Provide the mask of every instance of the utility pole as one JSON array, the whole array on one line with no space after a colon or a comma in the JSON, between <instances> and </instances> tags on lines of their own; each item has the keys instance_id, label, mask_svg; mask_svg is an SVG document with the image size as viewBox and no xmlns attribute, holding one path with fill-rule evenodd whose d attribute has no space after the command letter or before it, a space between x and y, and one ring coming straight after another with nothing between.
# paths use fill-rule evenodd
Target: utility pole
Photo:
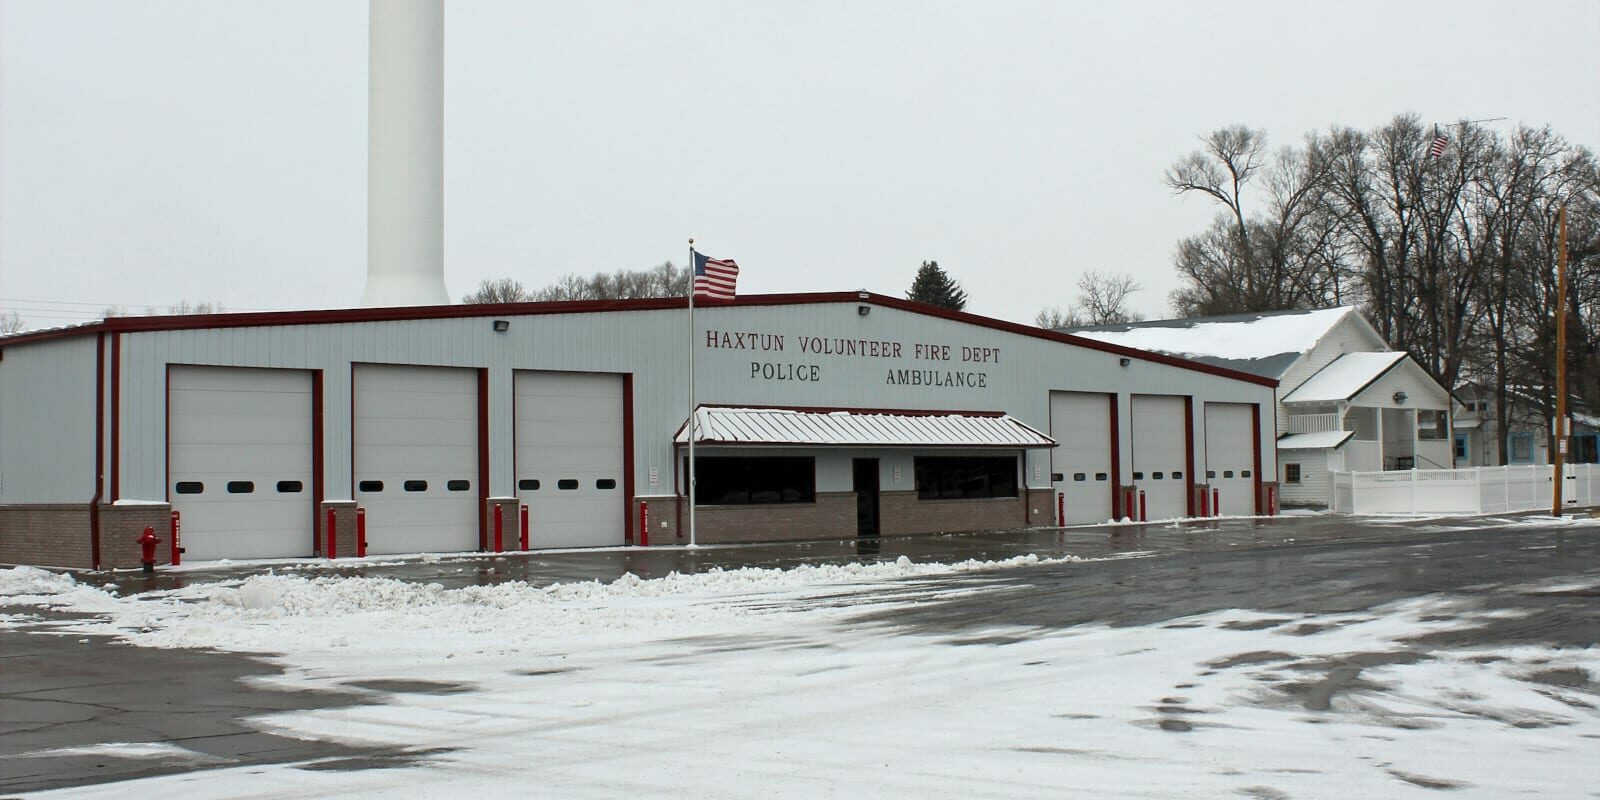
<instances>
[{"instance_id":1,"label":"utility pole","mask_svg":"<svg viewBox=\"0 0 1600 800\"><path fill-rule=\"evenodd\" d=\"M1556 333L1556 412L1554 428L1556 445L1553 463L1553 496L1552 515L1559 517L1563 509L1564 462L1568 446L1568 438L1566 429L1567 401L1566 379L1567 253L1566 207L1564 203L1558 210L1558 275Z\"/></svg>"}]
</instances>

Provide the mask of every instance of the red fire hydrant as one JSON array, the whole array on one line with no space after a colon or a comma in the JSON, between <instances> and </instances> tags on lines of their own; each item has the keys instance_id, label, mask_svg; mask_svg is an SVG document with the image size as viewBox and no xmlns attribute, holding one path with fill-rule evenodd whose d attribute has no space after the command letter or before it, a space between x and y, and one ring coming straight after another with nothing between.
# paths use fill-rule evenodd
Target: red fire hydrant
<instances>
[{"instance_id":1,"label":"red fire hydrant","mask_svg":"<svg viewBox=\"0 0 1600 800\"><path fill-rule=\"evenodd\" d=\"M161 541L155 534L153 527L147 526L141 536L136 541L141 545L143 570L147 574L153 574L155 563L155 553L157 544Z\"/></svg>"}]
</instances>

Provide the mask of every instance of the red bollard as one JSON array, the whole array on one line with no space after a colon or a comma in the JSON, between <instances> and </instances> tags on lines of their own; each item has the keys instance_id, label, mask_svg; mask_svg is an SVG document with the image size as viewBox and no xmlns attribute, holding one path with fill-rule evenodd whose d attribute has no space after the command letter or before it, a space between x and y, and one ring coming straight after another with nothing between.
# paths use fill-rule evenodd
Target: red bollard
<instances>
[{"instance_id":1,"label":"red bollard","mask_svg":"<svg viewBox=\"0 0 1600 800\"><path fill-rule=\"evenodd\" d=\"M147 574L154 574L156 544L161 540L155 535L153 526L147 526L140 537L135 540L141 547L141 552L143 571Z\"/></svg>"},{"instance_id":2,"label":"red bollard","mask_svg":"<svg viewBox=\"0 0 1600 800\"><path fill-rule=\"evenodd\" d=\"M502 506L497 503L494 507L493 516L494 538L494 548L497 553L504 552L503 541L503 519Z\"/></svg>"},{"instance_id":3,"label":"red bollard","mask_svg":"<svg viewBox=\"0 0 1600 800\"><path fill-rule=\"evenodd\" d=\"M1213 487L1212 494L1211 509L1213 517L1221 517L1220 500L1220 490Z\"/></svg>"},{"instance_id":4,"label":"red bollard","mask_svg":"<svg viewBox=\"0 0 1600 800\"><path fill-rule=\"evenodd\" d=\"M1057 521L1058 527L1064 527L1065 523L1064 508L1064 492L1058 493L1057 514Z\"/></svg>"},{"instance_id":5,"label":"red bollard","mask_svg":"<svg viewBox=\"0 0 1600 800\"><path fill-rule=\"evenodd\" d=\"M1146 494L1144 490L1139 490L1138 497L1139 522L1147 522L1147 513Z\"/></svg>"},{"instance_id":6,"label":"red bollard","mask_svg":"<svg viewBox=\"0 0 1600 800\"><path fill-rule=\"evenodd\" d=\"M1269 486L1267 489L1267 516L1276 516L1277 511L1276 502L1275 487Z\"/></svg>"},{"instance_id":7,"label":"red bollard","mask_svg":"<svg viewBox=\"0 0 1600 800\"><path fill-rule=\"evenodd\" d=\"M641 502L640 507L640 533L638 539L638 546L644 547L649 545L649 523L648 502Z\"/></svg>"},{"instance_id":8,"label":"red bollard","mask_svg":"<svg viewBox=\"0 0 1600 800\"><path fill-rule=\"evenodd\" d=\"M521 550L526 551L529 549L529 506L524 504L520 506L520 542Z\"/></svg>"},{"instance_id":9,"label":"red bollard","mask_svg":"<svg viewBox=\"0 0 1600 800\"><path fill-rule=\"evenodd\" d=\"M356 534L357 538L356 545L358 558L365 558L367 549L365 509L359 506L356 510Z\"/></svg>"},{"instance_id":10,"label":"red bollard","mask_svg":"<svg viewBox=\"0 0 1600 800\"><path fill-rule=\"evenodd\" d=\"M326 535L327 539L324 553L325 557L331 560L337 558L336 537L336 516L335 509L329 508L327 512L326 529Z\"/></svg>"},{"instance_id":11,"label":"red bollard","mask_svg":"<svg viewBox=\"0 0 1600 800\"><path fill-rule=\"evenodd\" d=\"M180 511L172 510L170 516L170 565L175 566L181 565L181 555L183 551L180 542L181 527L180 522Z\"/></svg>"}]
</instances>

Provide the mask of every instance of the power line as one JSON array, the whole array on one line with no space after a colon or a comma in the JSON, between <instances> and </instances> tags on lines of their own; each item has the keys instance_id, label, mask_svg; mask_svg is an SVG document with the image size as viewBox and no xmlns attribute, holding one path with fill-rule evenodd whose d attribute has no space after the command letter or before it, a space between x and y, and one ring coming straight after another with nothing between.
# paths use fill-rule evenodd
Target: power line
<instances>
[{"instance_id":1,"label":"power line","mask_svg":"<svg viewBox=\"0 0 1600 800\"><path fill-rule=\"evenodd\" d=\"M110 307L121 308L155 308L164 309L174 305L170 303L91 302L81 301L63 301L39 299L0 297L0 302L11 303L24 303L57 306L73 306L92 307L101 309ZM228 307L227 310L248 311L269 311L286 310L280 308Z\"/></svg>"}]
</instances>

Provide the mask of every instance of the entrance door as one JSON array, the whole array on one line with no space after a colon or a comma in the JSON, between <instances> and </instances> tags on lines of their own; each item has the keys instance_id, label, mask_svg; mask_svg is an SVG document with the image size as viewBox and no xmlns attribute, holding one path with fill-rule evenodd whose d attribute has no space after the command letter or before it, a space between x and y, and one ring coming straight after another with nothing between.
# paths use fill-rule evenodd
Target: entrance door
<instances>
[{"instance_id":1,"label":"entrance door","mask_svg":"<svg viewBox=\"0 0 1600 800\"><path fill-rule=\"evenodd\" d=\"M853 462L853 489L857 497L857 514L858 536L865 537L875 537L879 535L879 461L875 458L855 458Z\"/></svg>"}]
</instances>

